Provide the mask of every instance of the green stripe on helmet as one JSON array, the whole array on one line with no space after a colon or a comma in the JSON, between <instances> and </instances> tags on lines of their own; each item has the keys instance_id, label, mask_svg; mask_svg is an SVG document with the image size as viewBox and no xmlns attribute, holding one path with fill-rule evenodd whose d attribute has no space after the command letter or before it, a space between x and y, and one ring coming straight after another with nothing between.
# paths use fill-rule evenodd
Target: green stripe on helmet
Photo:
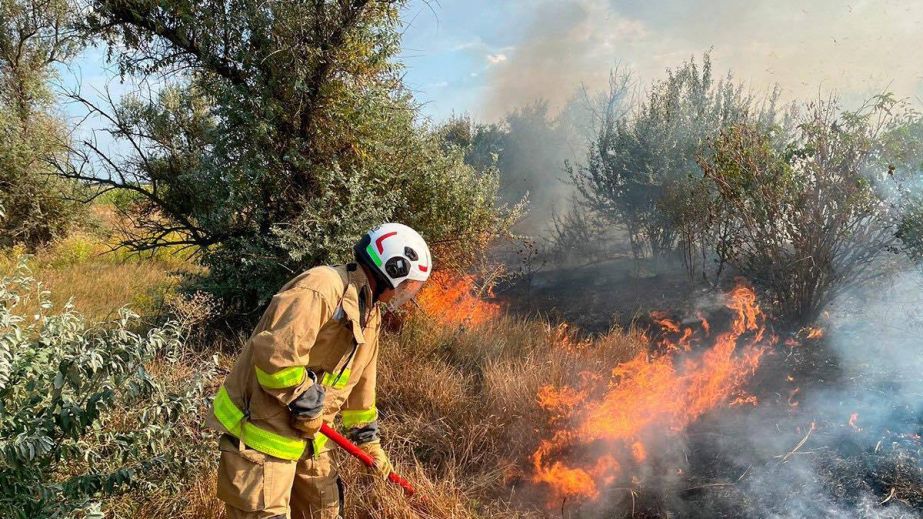
<instances>
[{"instance_id":1,"label":"green stripe on helmet","mask_svg":"<svg viewBox=\"0 0 923 519\"><path fill-rule=\"evenodd\" d=\"M366 247L366 251L376 266L381 267L382 261L380 257L374 247L372 243L368 243L370 244Z\"/></svg>"}]
</instances>

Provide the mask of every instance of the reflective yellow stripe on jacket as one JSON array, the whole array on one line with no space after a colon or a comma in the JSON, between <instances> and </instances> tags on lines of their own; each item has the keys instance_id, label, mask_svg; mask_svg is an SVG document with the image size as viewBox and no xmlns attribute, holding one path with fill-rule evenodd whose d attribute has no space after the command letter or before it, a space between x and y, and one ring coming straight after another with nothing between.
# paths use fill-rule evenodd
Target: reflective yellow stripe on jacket
<instances>
[{"instance_id":1,"label":"reflective yellow stripe on jacket","mask_svg":"<svg viewBox=\"0 0 923 519\"><path fill-rule=\"evenodd\" d=\"M321 382L322 385L336 389L341 389L345 387L349 381L351 370L348 368L342 370L342 372L338 374L331 372L325 374Z\"/></svg>"},{"instance_id":2,"label":"reflective yellow stripe on jacket","mask_svg":"<svg viewBox=\"0 0 923 519\"><path fill-rule=\"evenodd\" d=\"M246 420L243 412L233 402L224 386L220 387L214 402L214 413L219 422L227 429L229 433L242 440L247 446L261 452L281 459L294 460L300 459L304 453L307 441L288 437L258 427ZM328 438L321 434L317 434L313 442L313 453L321 453Z\"/></svg>"},{"instance_id":3,"label":"reflective yellow stripe on jacket","mask_svg":"<svg viewBox=\"0 0 923 519\"><path fill-rule=\"evenodd\" d=\"M269 373L255 366L255 370L257 379L261 386L270 389L282 389L292 387L300 384L306 374L305 368L301 366L297 366L282 369L274 373Z\"/></svg>"}]
</instances>

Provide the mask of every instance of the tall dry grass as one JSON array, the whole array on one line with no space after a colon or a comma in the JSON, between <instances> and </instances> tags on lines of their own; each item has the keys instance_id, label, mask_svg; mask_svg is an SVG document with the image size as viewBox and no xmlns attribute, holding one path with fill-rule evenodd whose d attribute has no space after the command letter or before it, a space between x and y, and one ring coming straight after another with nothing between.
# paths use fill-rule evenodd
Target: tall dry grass
<instances>
[{"instance_id":1,"label":"tall dry grass","mask_svg":"<svg viewBox=\"0 0 923 519\"><path fill-rule=\"evenodd\" d=\"M476 329L447 328L420 314L406 321L399 331L383 335L377 394L385 446L399 472L414 483L419 494L409 500L394 486L375 479L356 461L337 451L334 456L347 488L346 517L364 519L546 517L541 491L529 484L530 456L545 431L546 418L535 397L542 385L568 383L584 371L609 371L618 363L634 356L645 344L638 335L617 330L594 340L580 340L565 327L553 327L538 321L503 318ZM133 511L132 518L160 519L179 502L183 502L182 518L218 519L224 517L222 503L215 498L215 467L206 467L200 477L193 479L180 495L152 495Z\"/></svg>"},{"instance_id":2,"label":"tall dry grass","mask_svg":"<svg viewBox=\"0 0 923 519\"><path fill-rule=\"evenodd\" d=\"M117 247L119 236L114 230L118 224L111 208L97 203L90 208L89 219L81 228L70 235L28 255L22 247L0 252L0 275L11 274L24 259L35 277L51 292L52 302L59 307L72 300L77 310L92 321L105 321L117 315L119 308L126 306L143 316L157 316L163 313L164 306L185 275L199 269L188 261L188 254L177 250L165 250L145 255L135 255Z\"/></svg>"},{"instance_id":3,"label":"tall dry grass","mask_svg":"<svg viewBox=\"0 0 923 519\"><path fill-rule=\"evenodd\" d=\"M384 338L380 368L378 398L387 447L396 465L420 487L420 499L405 500L399 492L385 485L373 485L371 494L355 489L348 497L348 517L369 518L415 517L450 518L542 516L540 491L529 484L530 457L543 433L547 417L537 404L537 394L542 385L571 383L583 371L607 372L642 349L645 343L635 334L615 330L596 340L580 340L564 327L553 327L541 322L502 317L480 328L466 330L442 326L418 315L406 323L398 333ZM363 488L363 478L355 472L356 463L345 463L345 476L351 487Z\"/></svg>"}]
</instances>

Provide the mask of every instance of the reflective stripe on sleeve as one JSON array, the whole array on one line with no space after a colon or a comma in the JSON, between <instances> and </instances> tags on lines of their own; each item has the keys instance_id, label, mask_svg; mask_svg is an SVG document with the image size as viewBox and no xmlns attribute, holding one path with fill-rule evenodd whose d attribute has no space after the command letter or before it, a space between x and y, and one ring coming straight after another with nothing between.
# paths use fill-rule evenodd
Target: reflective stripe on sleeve
<instances>
[{"instance_id":1,"label":"reflective stripe on sleeve","mask_svg":"<svg viewBox=\"0 0 923 519\"><path fill-rule=\"evenodd\" d=\"M301 458L307 445L305 441L300 439L287 437L259 427L245 420L245 415L233 402L224 386L221 386L214 400L214 413L219 422L233 435L240 439L249 447L261 452L278 458L290 460L297 460Z\"/></svg>"},{"instance_id":2,"label":"reflective stripe on sleeve","mask_svg":"<svg viewBox=\"0 0 923 519\"><path fill-rule=\"evenodd\" d=\"M222 384L214 400L214 413L219 422L233 435L239 438L241 429L240 425L244 417L244 413L233 403L226 389Z\"/></svg>"},{"instance_id":3,"label":"reflective stripe on sleeve","mask_svg":"<svg viewBox=\"0 0 923 519\"><path fill-rule=\"evenodd\" d=\"M344 410L342 413L342 419L344 428L349 429L353 428L357 426L367 424L373 422L378 419L378 413L377 408L374 406L365 410Z\"/></svg>"},{"instance_id":4,"label":"reflective stripe on sleeve","mask_svg":"<svg viewBox=\"0 0 923 519\"><path fill-rule=\"evenodd\" d=\"M338 375L332 372L325 373L321 382L325 386L335 389L342 389L347 385L352 371L348 368L343 370L341 374Z\"/></svg>"},{"instance_id":5,"label":"reflective stripe on sleeve","mask_svg":"<svg viewBox=\"0 0 923 519\"><path fill-rule=\"evenodd\" d=\"M328 437L323 434L318 432L312 441L312 446L313 452L315 456L320 453L324 452L328 439Z\"/></svg>"},{"instance_id":6,"label":"reflective stripe on sleeve","mask_svg":"<svg viewBox=\"0 0 923 519\"><path fill-rule=\"evenodd\" d=\"M286 368L270 374L255 366L255 370L258 381L263 388L272 389L281 389L296 386L302 382L306 373L305 367L297 366Z\"/></svg>"}]
</instances>

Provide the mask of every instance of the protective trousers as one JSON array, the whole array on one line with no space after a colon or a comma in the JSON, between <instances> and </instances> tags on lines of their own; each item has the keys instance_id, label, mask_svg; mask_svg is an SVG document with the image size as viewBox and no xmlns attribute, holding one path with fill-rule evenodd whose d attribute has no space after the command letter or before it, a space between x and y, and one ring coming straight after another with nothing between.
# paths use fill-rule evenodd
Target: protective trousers
<instances>
[{"instance_id":1,"label":"protective trousers","mask_svg":"<svg viewBox=\"0 0 923 519\"><path fill-rule=\"evenodd\" d=\"M343 488L328 452L297 461L279 459L249 448L232 436L224 434L219 442L220 454L217 495L225 504L228 519L337 519L342 517Z\"/></svg>"}]
</instances>

